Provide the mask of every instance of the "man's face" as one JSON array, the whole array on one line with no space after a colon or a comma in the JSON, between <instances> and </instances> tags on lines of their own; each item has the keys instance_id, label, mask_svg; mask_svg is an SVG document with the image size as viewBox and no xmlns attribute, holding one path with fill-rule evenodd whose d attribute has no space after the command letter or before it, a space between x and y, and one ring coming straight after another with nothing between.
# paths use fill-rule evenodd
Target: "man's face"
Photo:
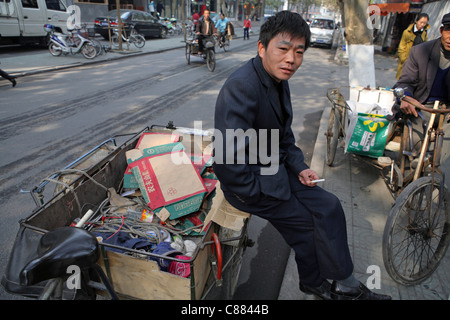
<instances>
[{"instance_id":1,"label":"man's face","mask_svg":"<svg viewBox=\"0 0 450 320\"><path fill-rule=\"evenodd\" d=\"M441 42L445 50L450 51L450 26L449 24L440 28L441 38Z\"/></svg>"},{"instance_id":2,"label":"man's face","mask_svg":"<svg viewBox=\"0 0 450 320\"><path fill-rule=\"evenodd\" d=\"M301 65L303 61L303 55L305 51L305 38L293 38L288 34L280 33L270 40L266 49L259 40L258 45L258 53L262 60L263 65L265 69L270 75L274 79L278 82L282 80L289 80Z\"/></svg>"},{"instance_id":3,"label":"man's face","mask_svg":"<svg viewBox=\"0 0 450 320\"><path fill-rule=\"evenodd\" d=\"M204 18L207 22L209 19L210 15L210 11L209 10L205 10L203 14L204 16Z\"/></svg>"}]
</instances>

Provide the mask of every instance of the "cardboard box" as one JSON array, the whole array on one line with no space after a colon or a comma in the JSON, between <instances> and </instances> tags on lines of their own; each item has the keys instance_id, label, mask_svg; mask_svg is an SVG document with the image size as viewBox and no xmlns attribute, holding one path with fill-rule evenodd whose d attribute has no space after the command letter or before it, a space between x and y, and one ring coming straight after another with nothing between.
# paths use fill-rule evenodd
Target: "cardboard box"
<instances>
[{"instance_id":1,"label":"cardboard box","mask_svg":"<svg viewBox=\"0 0 450 320\"><path fill-rule=\"evenodd\" d=\"M199 210L207 190L198 171L193 164L191 159L185 152L181 143L176 143L144 149L144 157L134 162L133 163L132 171L138 183L144 198L148 205L163 221L170 216L170 219L175 219L179 217Z\"/></svg>"},{"instance_id":2,"label":"cardboard box","mask_svg":"<svg viewBox=\"0 0 450 320\"><path fill-rule=\"evenodd\" d=\"M126 155L128 166L125 172L124 177L123 187L127 189L133 189L140 188L133 174L131 169L134 165L132 163L139 159L143 158L145 149L154 147L162 145L170 144L179 141L179 136L177 135L166 133L149 132L147 133L143 133L136 144L136 148L126 152Z\"/></svg>"}]
</instances>

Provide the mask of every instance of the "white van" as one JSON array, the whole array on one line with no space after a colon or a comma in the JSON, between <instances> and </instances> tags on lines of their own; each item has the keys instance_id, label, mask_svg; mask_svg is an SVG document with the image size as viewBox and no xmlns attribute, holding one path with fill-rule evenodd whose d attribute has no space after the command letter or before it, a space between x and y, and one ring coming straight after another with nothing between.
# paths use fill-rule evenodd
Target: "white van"
<instances>
[{"instance_id":1,"label":"white van","mask_svg":"<svg viewBox=\"0 0 450 320\"><path fill-rule=\"evenodd\" d=\"M55 26L57 31L63 32L67 32L67 21L70 15L67 11L67 7L64 0L0 0L0 44L15 43L33 43L38 42L45 46L47 42L46 38L47 34L43 29L44 24L51 24Z\"/></svg>"},{"instance_id":2,"label":"white van","mask_svg":"<svg viewBox=\"0 0 450 320\"><path fill-rule=\"evenodd\" d=\"M322 17L320 18L314 18L311 22L310 26L311 34L311 45L324 45L331 48L333 40L335 29L335 24L334 19Z\"/></svg>"}]
</instances>

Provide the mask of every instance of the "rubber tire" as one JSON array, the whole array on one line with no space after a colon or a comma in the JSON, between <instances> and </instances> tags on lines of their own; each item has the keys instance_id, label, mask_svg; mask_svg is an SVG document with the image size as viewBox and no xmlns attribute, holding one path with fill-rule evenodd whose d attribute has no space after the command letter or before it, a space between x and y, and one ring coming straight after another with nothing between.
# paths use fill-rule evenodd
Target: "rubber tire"
<instances>
[{"instance_id":1,"label":"rubber tire","mask_svg":"<svg viewBox=\"0 0 450 320\"><path fill-rule=\"evenodd\" d=\"M225 53L227 51L227 47L230 45L230 42L228 38L226 36L225 38L225 42L223 44L223 49Z\"/></svg>"},{"instance_id":2,"label":"rubber tire","mask_svg":"<svg viewBox=\"0 0 450 320\"><path fill-rule=\"evenodd\" d=\"M326 135L327 143L326 162L328 166L332 166L335 156L339 139L340 114L339 110L335 107L331 109L329 118L327 131Z\"/></svg>"},{"instance_id":3,"label":"rubber tire","mask_svg":"<svg viewBox=\"0 0 450 320\"><path fill-rule=\"evenodd\" d=\"M138 34L139 35L135 35L135 39L134 39L135 41L133 42L136 47L139 48L143 48L145 46L145 42L146 42L144 37L142 35Z\"/></svg>"},{"instance_id":4,"label":"rubber tire","mask_svg":"<svg viewBox=\"0 0 450 320\"><path fill-rule=\"evenodd\" d=\"M186 44L185 52L187 64L190 65L191 48L192 47L188 44Z\"/></svg>"},{"instance_id":5,"label":"rubber tire","mask_svg":"<svg viewBox=\"0 0 450 320\"><path fill-rule=\"evenodd\" d=\"M164 28L161 28L159 37L162 39L165 39L167 36L167 29L163 27Z\"/></svg>"},{"instance_id":6,"label":"rubber tire","mask_svg":"<svg viewBox=\"0 0 450 320\"><path fill-rule=\"evenodd\" d=\"M96 57L97 55L97 51L95 47L95 46L90 43L85 43L81 49L81 52L83 56L87 59L92 59Z\"/></svg>"},{"instance_id":7,"label":"rubber tire","mask_svg":"<svg viewBox=\"0 0 450 320\"><path fill-rule=\"evenodd\" d=\"M111 36L111 42L113 47L119 47L119 39L117 35L115 34Z\"/></svg>"},{"instance_id":8,"label":"rubber tire","mask_svg":"<svg viewBox=\"0 0 450 320\"><path fill-rule=\"evenodd\" d=\"M409 286L419 284L430 276L438 266L445 254L450 240L450 196L448 191L444 186L443 202L440 215L440 223L437 227L430 230L425 230L432 220L428 217L416 214L411 222L411 213L410 200L422 190L427 191L432 184L432 177L428 176L419 178L408 185L400 194L390 212L384 229L382 250L384 263L387 271L391 278L402 285ZM435 202L431 203L436 207L438 197L434 196L436 190L440 194L439 190L440 186L440 179L436 173L434 179L433 198ZM406 256L414 261L405 264L399 263L396 258L399 253L402 256ZM428 207L423 207L419 205L419 213L425 213ZM417 267L417 262L420 262L420 270L414 271ZM412 273L407 269L414 265ZM409 220L406 225L403 223L405 218ZM424 255L428 255L429 259L424 260ZM411 252L406 250L412 248ZM421 248L417 244L422 244ZM408 274L405 274L406 270L408 270Z\"/></svg>"},{"instance_id":9,"label":"rubber tire","mask_svg":"<svg viewBox=\"0 0 450 320\"><path fill-rule=\"evenodd\" d=\"M51 42L48 47L50 52L53 56L60 56L62 53L62 51L59 46L58 46L52 42Z\"/></svg>"},{"instance_id":10,"label":"rubber tire","mask_svg":"<svg viewBox=\"0 0 450 320\"><path fill-rule=\"evenodd\" d=\"M215 59L215 54L214 50L207 50L206 55L206 60L208 68L212 73L215 69L216 62Z\"/></svg>"}]
</instances>

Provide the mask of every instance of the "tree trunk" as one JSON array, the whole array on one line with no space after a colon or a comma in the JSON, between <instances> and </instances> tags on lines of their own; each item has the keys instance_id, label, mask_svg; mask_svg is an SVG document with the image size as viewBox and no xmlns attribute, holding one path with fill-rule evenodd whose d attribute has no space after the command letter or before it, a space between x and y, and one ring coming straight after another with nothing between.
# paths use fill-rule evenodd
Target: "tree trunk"
<instances>
[{"instance_id":1,"label":"tree trunk","mask_svg":"<svg viewBox=\"0 0 450 320\"><path fill-rule=\"evenodd\" d=\"M368 5L368 0L344 0L344 10L346 33L346 39L349 45L356 44L363 44L367 45L371 44L371 36L370 32L372 31L367 28L368 15L367 11Z\"/></svg>"}]
</instances>

